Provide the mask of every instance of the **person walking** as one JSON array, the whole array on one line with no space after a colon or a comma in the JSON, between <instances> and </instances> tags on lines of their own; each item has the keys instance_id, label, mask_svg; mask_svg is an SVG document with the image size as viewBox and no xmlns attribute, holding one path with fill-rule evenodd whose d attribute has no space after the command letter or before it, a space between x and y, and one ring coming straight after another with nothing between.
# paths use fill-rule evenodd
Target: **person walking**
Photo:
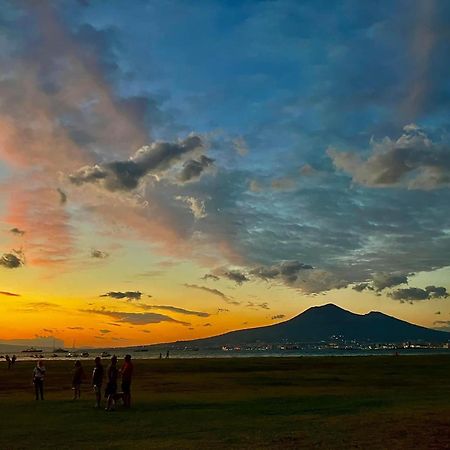
<instances>
[{"instance_id":1,"label":"person walking","mask_svg":"<svg viewBox=\"0 0 450 450\"><path fill-rule=\"evenodd\" d=\"M107 402L105 410L108 411L112 411L115 409L117 390L117 383L119 372L117 365L117 358L114 354L111 359L111 362L109 366L107 371L107 375L108 379L107 384L105 391L105 397L107 398Z\"/></svg>"},{"instance_id":2,"label":"person walking","mask_svg":"<svg viewBox=\"0 0 450 450\"><path fill-rule=\"evenodd\" d=\"M131 404L131 384L133 372L134 367L131 361L131 355L127 354L124 358L124 363L121 369L122 379L121 387L123 394L123 402L125 408L130 408Z\"/></svg>"},{"instance_id":3,"label":"person walking","mask_svg":"<svg viewBox=\"0 0 450 450\"><path fill-rule=\"evenodd\" d=\"M35 367L33 371L33 383L35 388L35 392L36 400L44 400L44 380L46 371L43 360L40 360Z\"/></svg>"},{"instance_id":4,"label":"person walking","mask_svg":"<svg viewBox=\"0 0 450 450\"><path fill-rule=\"evenodd\" d=\"M104 374L104 369L99 356L95 357L95 364L92 375L92 383L93 389L95 393L96 399L96 407L100 409L101 401L101 391L103 382Z\"/></svg>"},{"instance_id":5,"label":"person walking","mask_svg":"<svg viewBox=\"0 0 450 450\"><path fill-rule=\"evenodd\" d=\"M79 399L81 395L81 386L82 382L85 377L84 371L81 363L78 359L75 363L73 372L72 385L72 389L74 392L73 396L73 400Z\"/></svg>"}]
</instances>

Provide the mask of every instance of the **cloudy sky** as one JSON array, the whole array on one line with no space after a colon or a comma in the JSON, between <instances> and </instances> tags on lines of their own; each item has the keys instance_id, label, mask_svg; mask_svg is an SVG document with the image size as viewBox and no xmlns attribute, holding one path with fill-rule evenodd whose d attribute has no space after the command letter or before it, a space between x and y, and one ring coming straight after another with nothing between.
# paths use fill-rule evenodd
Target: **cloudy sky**
<instances>
[{"instance_id":1,"label":"cloudy sky","mask_svg":"<svg viewBox=\"0 0 450 450\"><path fill-rule=\"evenodd\" d=\"M85 0L38 1L2 2L0 23L0 341L55 338L79 345L131 345L207 336L234 329L273 323L292 317L311 306L332 302L358 313L378 310L427 327L444 328L450 324L450 195L450 3L436 0L360 2L355 0L327 2L288 0L256 1L93 1Z\"/></svg>"}]
</instances>

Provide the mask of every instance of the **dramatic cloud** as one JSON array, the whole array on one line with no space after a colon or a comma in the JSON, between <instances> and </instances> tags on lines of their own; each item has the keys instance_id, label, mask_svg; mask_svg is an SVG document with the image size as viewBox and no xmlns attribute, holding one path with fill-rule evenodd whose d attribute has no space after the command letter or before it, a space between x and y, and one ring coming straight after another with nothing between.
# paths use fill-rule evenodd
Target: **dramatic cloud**
<instances>
[{"instance_id":1,"label":"dramatic cloud","mask_svg":"<svg viewBox=\"0 0 450 450\"><path fill-rule=\"evenodd\" d=\"M404 126L404 133L395 141L387 137L380 142L372 141L372 154L364 161L359 154L351 152L339 152L329 148L328 153L336 168L350 174L355 183L371 187L407 187L411 189L419 189L428 190L450 186L450 146L433 143L421 129L415 125Z\"/></svg>"},{"instance_id":2,"label":"dramatic cloud","mask_svg":"<svg viewBox=\"0 0 450 450\"><path fill-rule=\"evenodd\" d=\"M432 299L446 298L449 296L445 287L440 287L432 286L428 286L424 289L418 288L413 287L395 290L387 294L389 297L395 300L398 300L402 302L407 302L422 301Z\"/></svg>"},{"instance_id":3,"label":"dramatic cloud","mask_svg":"<svg viewBox=\"0 0 450 450\"><path fill-rule=\"evenodd\" d=\"M374 289L370 283L360 283L355 285L354 286L353 284L352 289L358 292L363 292L361 291L368 290L373 291Z\"/></svg>"},{"instance_id":4,"label":"dramatic cloud","mask_svg":"<svg viewBox=\"0 0 450 450\"><path fill-rule=\"evenodd\" d=\"M0 266L2 266L9 269L19 268L20 267L24 264L23 257L18 253L4 253L0 258Z\"/></svg>"},{"instance_id":5,"label":"dramatic cloud","mask_svg":"<svg viewBox=\"0 0 450 450\"><path fill-rule=\"evenodd\" d=\"M394 274L382 273L378 273L373 276L373 281L372 279L373 286L377 291L381 291L387 288L390 288L402 284L408 284L408 276L404 274Z\"/></svg>"},{"instance_id":6,"label":"dramatic cloud","mask_svg":"<svg viewBox=\"0 0 450 450\"><path fill-rule=\"evenodd\" d=\"M91 257L93 258L100 259L104 259L108 257L109 255L109 254L103 251L96 249L91 249Z\"/></svg>"},{"instance_id":7,"label":"dramatic cloud","mask_svg":"<svg viewBox=\"0 0 450 450\"><path fill-rule=\"evenodd\" d=\"M449 295L445 287L437 287L433 285L434 286L428 286L424 289L429 293L430 298L447 298Z\"/></svg>"},{"instance_id":8,"label":"dramatic cloud","mask_svg":"<svg viewBox=\"0 0 450 450\"><path fill-rule=\"evenodd\" d=\"M187 161L183 164L183 168L178 178L182 183L198 179L207 168L213 165L214 160L209 158L204 155L202 155L199 160L194 160L192 159Z\"/></svg>"},{"instance_id":9,"label":"dramatic cloud","mask_svg":"<svg viewBox=\"0 0 450 450\"><path fill-rule=\"evenodd\" d=\"M107 334L111 332L111 330L105 329L101 329L98 331L102 334Z\"/></svg>"},{"instance_id":10,"label":"dramatic cloud","mask_svg":"<svg viewBox=\"0 0 450 450\"><path fill-rule=\"evenodd\" d=\"M250 280L246 274L238 270L228 270L230 271L226 271L222 272L222 276L223 276L234 282L239 285L241 285L245 282L251 281Z\"/></svg>"},{"instance_id":11,"label":"dramatic cloud","mask_svg":"<svg viewBox=\"0 0 450 450\"><path fill-rule=\"evenodd\" d=\"M8 296L13 297L20 297L21 295L19 294L6 291L0 291L0 295Z\"/></svg>"},{"instance_id":12,"label":"dramatic cloud","mask_svg":"<svg viewBox=\"0 0 450 450\"><path fill-rule=\"evenodd\" d=\"M123 292L119 291L111 291L104 294L100 295L100 297L110 297L116 299L138 300L140 300L142 295L142 292L138 291L127 291Z\"/></svg>"},{"instance_id":13,"label":"dramatic cloud","mask_svg":"<svg viewBox=\"0 0 450 450\"><path fill-rule=\"evenodd\" d=\"M295 260L291 260L287 261L283 261L277 264L270 266L260 266L256 267L250 271L251 274L266 281L269 280L278 278L282 280L287 284L292 284L296 282L300 276L301 273L306 270L312 270L313 268L311 265L302 263L302 262Z\"/></svg>"},{"instance_id":14,"label":"dramatic cloud","mask_svg":"<svg viewBox=\"0 0 450 450\"><path fill-rule=\"evenodd\" d=\"M81 310L81 312L93 314L102 315L112 318L120 322L126 323L134 325L143 325L160 323L165 322L169 322L183 325L184 326L189 326L190 324L186 322L176 320L168 316L162 314L152 313L145 313L123 312L112 311L104 309L99 310L91 309L86 310Z\"/></svg>"},{"instance_id":15,"label":"dramatic cloud","mask_svg":"<svg viewBox=\"0 0 450 450\"><path fill-rule=\"evenodd\" d=\"M169 311L181 314L202 317L209 317L211 314L204 312L194 311L181 308L173 306L163 305L141 305L141 308L146 309L153 309Z\"/></svg>"},{"instance_id":16,"label":"dramatic cloud","mask_svg":"<svg viewBox=\"0 0 450 450\"><path fill-rule=\"evenodd\" d=\"M84 328L79 326L75 326L71 327L66 327L70 330L84 330Z\"/></svg>"},{"instance_id":17,"label":"dramatic cloud","mask_svg":"<svg viewBox=\"0 0 450 450\"><path fill-rule=\"evenodd\" d=\"M130 191L137 188L141 179L149 174L160 175L166 171L173 165L178 162L184 155L204 149L204 145L200 136L192 135L183 140L174 143L164 142L155 142L147 146L141 147L130 159L123 161L119 161L91 166L85 166L69 176L71 182L77 185L81 185L87 183L93 183L101 185L105 189L111 191Z\"/></svg>"}]
</instances>

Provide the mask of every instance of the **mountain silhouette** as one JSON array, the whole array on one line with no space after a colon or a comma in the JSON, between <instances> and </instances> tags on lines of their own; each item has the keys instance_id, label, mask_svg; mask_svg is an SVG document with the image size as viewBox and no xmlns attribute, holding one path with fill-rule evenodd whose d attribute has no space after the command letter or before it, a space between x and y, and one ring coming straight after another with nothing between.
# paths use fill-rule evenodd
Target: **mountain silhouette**
<instances>
[{"instance_id":1,"label":"mountain silhouette","mask_svg":"<svg viewBox=\"0 0 450 450\"><path fill-rule=\"evenodd\" d=\"M201 347L214 347L218 346L259 343L276 343L291 342L302 343L328 341L334 336L339 336L345 340L356 340L360 342L387 343L394 343L410 341L446 342L450 340L450 333L426 328L374 311L361 315L343 309L333 304L312 307L291 319L277 324L266 326L229 332L221 335L184 342Z\"/></svg>"}]
</instances>

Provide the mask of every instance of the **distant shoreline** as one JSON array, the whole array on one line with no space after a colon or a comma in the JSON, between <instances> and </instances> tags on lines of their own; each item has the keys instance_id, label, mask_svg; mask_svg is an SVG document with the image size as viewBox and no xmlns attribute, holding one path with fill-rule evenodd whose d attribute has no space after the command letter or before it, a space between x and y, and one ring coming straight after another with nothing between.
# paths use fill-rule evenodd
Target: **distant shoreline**
<instances>
[{"instance_id":1,"label":"distant shoreline","mask_svg":"<svg viewBox=\"0 0 450 450\"><path fill-rule=\"evenodd\" d=\"M357 350L334 350L312 351L238 351L202 350L196 351L170 350L170 359L184 360L189 360L196 359L200 360L223 359L257 359L304 358L349 357L366 357L389 356L419 356L432 355L450 356L450 349L445 348L439 349L387 349L367 351ZM53 357L51 352L44 352L38 355L25 355L17 353L18 361L21 362L42 360L49 361L74 361L78 359L88 361L101 354L104 349L89 349L89 356L76 355L69 357L64 355ZM144 352L137 352L129 349L119 348L111 348L107 351L112 355L114 354L121 357L129 353L136 360L159 360L160 350ZM166 360L164 352L161 361ZM6 363L4 359L0 359L0 364L2 362ZM102 359L109 360L107 356Z\"/></svg>"}]
</instances>

